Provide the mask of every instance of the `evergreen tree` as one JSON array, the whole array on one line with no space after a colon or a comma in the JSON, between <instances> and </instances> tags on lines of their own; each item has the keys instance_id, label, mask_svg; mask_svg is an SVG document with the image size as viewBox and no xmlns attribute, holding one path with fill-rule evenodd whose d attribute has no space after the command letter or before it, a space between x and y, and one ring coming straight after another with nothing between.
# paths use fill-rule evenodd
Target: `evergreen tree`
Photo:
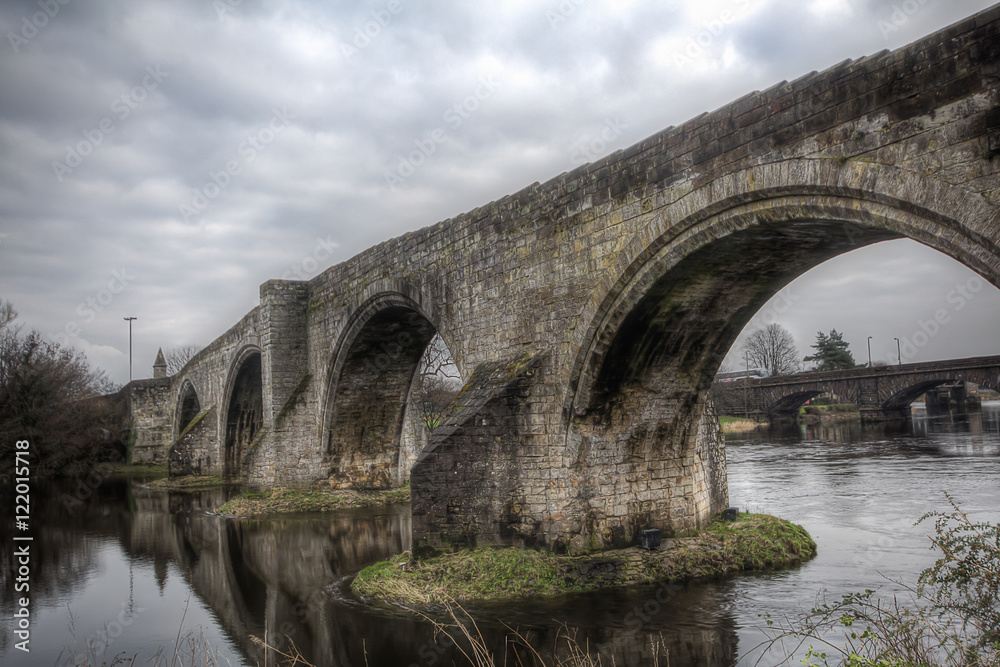
<instances>
[{"instance_id":1,"label":"evergreen tree","mask_svg":"<svg viewBox=\"0 0 1000 667\"><path fill-rule=\"evenodd\" d=\"M817 332L817 341L811 347L817 350L815 354L805 357L804 361L808 362L813 361L817 363L816 370L824 371L857 368L857 364L849 348L849 344L843 340L841 333L834 329L827 334Z\"/></svg>"}]
</instances>

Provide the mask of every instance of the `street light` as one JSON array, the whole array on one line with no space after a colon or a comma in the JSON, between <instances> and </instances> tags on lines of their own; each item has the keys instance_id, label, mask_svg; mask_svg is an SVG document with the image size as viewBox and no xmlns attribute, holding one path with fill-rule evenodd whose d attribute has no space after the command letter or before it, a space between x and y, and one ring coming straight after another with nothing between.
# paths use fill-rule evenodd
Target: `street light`
<instances>
[{"instance_id":1,"label":"street light","mask_svg":"<svg viewBox=\"0 0 1000 667\"><path fill-rule=\"evenodd\" d=\"M894 337L894 339L897 343L897 360L898 364L896 365L901 365L901 359L900 342L898 338L899 337Z\"/></svg>"},{"instance_id":2,"label":"street light","mask_svg":"<svg viewBox=\"0 0 1000 667\"><path fill-rule=\"evenodd\" d=\"M748 396L749 372L749 354L748 350L745 351L746 367L746 376L744 382L744 413L746 418L749 418L748 400Z\"/></svg>"},{"instance_id":3,"label":"street light","mask_svg":"<svg viewBox=\"0 0 1000 667\"><path fill-rule=\"evenodd\" d=\"M128 317L124 317L123 319L129 322L129 374L130 383L132 380L132 322L138 318L130 316Z\"/></svg>"},{"instance_id":4,"label":"street light","mask_svg":"<svg viewBox=\"0 0 1000 667\"><path fill-rule=\"evenodd\" d=\"M870 370L872 367L871 352L870 341L872 340L873 336L868 336L868 366Z\"/></svg>"}]
</instances>

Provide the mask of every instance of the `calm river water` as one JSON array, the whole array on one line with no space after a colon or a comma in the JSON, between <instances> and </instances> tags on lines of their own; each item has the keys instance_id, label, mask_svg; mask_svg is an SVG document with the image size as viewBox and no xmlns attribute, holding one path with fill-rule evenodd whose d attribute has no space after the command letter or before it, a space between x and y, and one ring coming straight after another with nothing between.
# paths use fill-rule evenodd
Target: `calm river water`
<instances>
[{"instance_id":1,"label":"calm river water","mask_svg":"<svg viewBox=\"0 0 1000 667\"><path fill-rule=\"evenodd\" d=\"M256 521L225 520L205 512L225 500L225 490L190 494L149 490L134 482L116 481L103 484L81 504L66 505L64 494L75 494L76 483L47 483L34 489L30 653L16 650L12 615L15 608L13 549L9 521L0 528L2 571L0 662L5 665L77 664L88 651L98 657L139 653L139 664L148 664L158 649L170 656L178 639L183 648L194 638L206 640L217 652L221 664L265 664L265 653L250 637L266 637L272 645L288 634L313 664L343 666L450 665L454 656L428 623L399 611L365 608L344 592L348 577L367 564L406 549L410 538L408 507ZM650 639L662 639L670 650L671 666L751 664L761 656L753 648L762 640L760 614L784 615L810 607L823 592L831 598L866 588L896 589L887 578L910 582L936 559L926 537L932 526L911 524L925 512L948 509L944 491L950 492L967 511L989 521L1000 521L1000 403L987 403L981 413L929 418L919 409L907 425L793 427L727 438L731 504L784 517L805 525L819 545L819 556L799 568L673 588L645 588L473 609L486 638L502 647L506 624L520 629L543 653L551 646L562 623L579 631L578 637L603 654L604 665L650 665ZM780 656L767 654L758 664L777 665Z\"/></svg>"}]
</instances>

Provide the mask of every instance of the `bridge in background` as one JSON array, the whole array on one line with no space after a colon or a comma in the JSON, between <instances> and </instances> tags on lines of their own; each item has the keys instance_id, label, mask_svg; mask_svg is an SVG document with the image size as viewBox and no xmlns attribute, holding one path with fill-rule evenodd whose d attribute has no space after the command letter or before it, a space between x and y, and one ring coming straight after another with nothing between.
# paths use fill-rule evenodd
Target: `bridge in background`
<instances>
[{"instance_id":1,"label":"bridge in background","mask_svg":"<svg viewBox=\"0 0 1000 667\"><path fill-rule=\"evenodd\" d=\"M773 420L793 418L805 402L824 393L834 394L843 402L856 404L865 420L904 419L910 418L910 404L920 396L943 385L966 382L997 389L1000 385L1000 356L973 358L823 372L807 372L775 377L742 379L725 383L715 383L716 391L726 394L726 413L740 415L763 416Z\"/></svg>"},{"instance_id":2,"label":"bridge in background","mask_svg":"<svg viewBox=\"0 0 1000 667\"><path fill-rule=\"evenodd\" d=\"M399 485L411 479L414 550L445 549L463 545L513 544L574 551L632 544L642 528L678 531L700 527L728 503L725 450L709 394L715 373L739 332L762 305L789 281L832 257L881 240L910 237L961 261L996 286L1000 278L1000 5L978 14L904 48L852 61L755 93L598 160L464 214L377 245L307 281L270 280L260 287L260 304L173 375L131 383L132 457L136 461L169 458L172 472L198 471L234 475L251 485L314 484L337 488ZM422 448L413 434L411 388L419 358L436 332L446 341L465 383L449 418Z\"/></svg>"}]
</instances>

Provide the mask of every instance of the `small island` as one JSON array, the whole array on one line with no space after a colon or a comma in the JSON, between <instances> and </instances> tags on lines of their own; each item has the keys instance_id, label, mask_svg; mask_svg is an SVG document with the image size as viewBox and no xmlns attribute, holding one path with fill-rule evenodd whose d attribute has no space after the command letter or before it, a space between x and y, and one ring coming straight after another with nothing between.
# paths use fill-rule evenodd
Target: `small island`
<instances>
[{"instance_id":1,"label":"small island","mask_svg":"<svg viewBox=\"0 0 1000 667\"><path fill-rule=\"evenodd\" d=\"M744 514L732 522L716 519L702 532L692 537L666 538L657 551L633 547L577 556L514 548L482 548L458 551L424 559L415 559L409 551L363 569L352 582L351 591L365 601L419 606L453 602L464 603L502 600L590 591L607 588L660 583L680 583L691 580L715 578L746 571L758 571L790 566L810 559L816 555L816 544L801 526L766 514Z\"/></svg>"}]
</instances>

